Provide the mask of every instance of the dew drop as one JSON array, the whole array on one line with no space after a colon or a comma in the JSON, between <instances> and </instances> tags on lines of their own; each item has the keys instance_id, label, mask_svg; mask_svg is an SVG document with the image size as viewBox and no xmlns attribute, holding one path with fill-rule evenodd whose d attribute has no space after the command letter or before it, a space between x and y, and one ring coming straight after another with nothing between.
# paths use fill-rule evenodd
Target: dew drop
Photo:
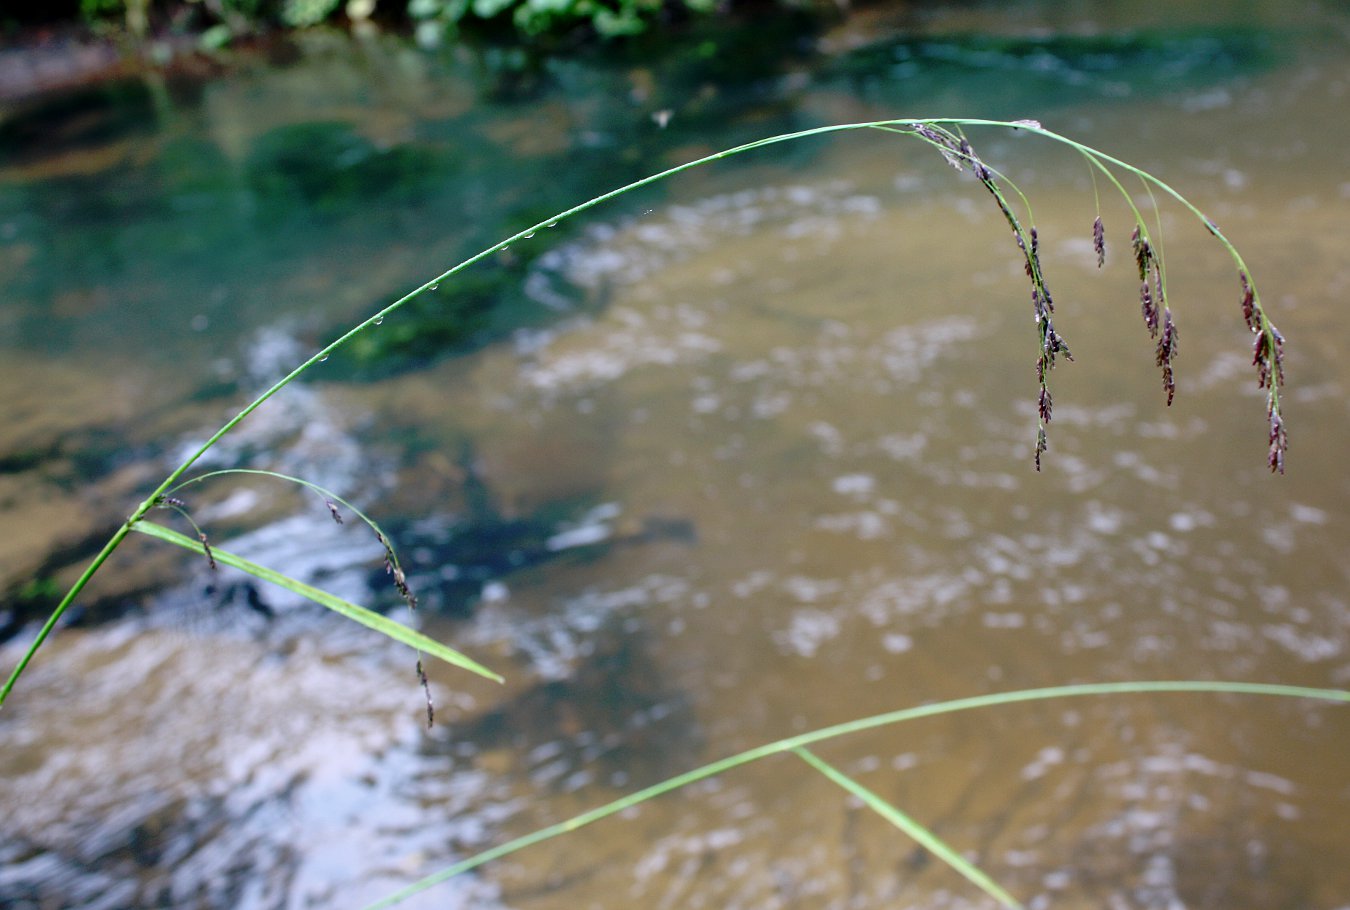
<instances>
[{"instance_id":1,"label":"dew drop","mask_svg":"<svg viewBox=\"0 0 1350 910\"><path fill-rule=\"evenodd\" d=\"M548 223L547 223L546 227L551 228L555 227L556 226L558 222L556 220Z\"/></svg>"},{"instance_id":2,"label":"dew drop","mask_svg":"<svg viewBox=\"0 0 1350 910\"><path fill-rule=\"evenodd\" d=\"M329 356L328 354L325 354L319 358L319 362L324 362L328 360Z\"/></svg>"},{"instance_id":3,"label":"dew drop","mask_svg":"<svg viewBox=\"0 0 1350 910\"><path fill-rule=\"evenodd\" d=\"M382 324L384 320L384 316L378 316L373 320L373 324L378 326Z\"/></svg>"},{"instance_id":4,"label":"dew drop","mask_svg":"<svg viewBox=\"0 0 1350 910\"><path fill-rule=\"evenodd\" d=\"M436 282L431 284L429 289L433 291L437 290L439 286L439 282Z\"/></svg>"},{"instance_id":5,"label":"dew drop","mask_svg":"<svg viewBox=\"0 0 1350 910\"><path fill-rule=\"evenodd\" d=\"M531 231L523 235L523 239L530 239L535 236L535 232Z\"/></svg>"},{"instance_id":6,"label":"dew drop","mask_svg":"<svg viewBox=\"0 0 1350 910\"><path fill-rule=\"evenodd\" d=\"M509 245L504 245L500 248L500 252L505 252L509 250Z\"/></svg>"}]
</instances>

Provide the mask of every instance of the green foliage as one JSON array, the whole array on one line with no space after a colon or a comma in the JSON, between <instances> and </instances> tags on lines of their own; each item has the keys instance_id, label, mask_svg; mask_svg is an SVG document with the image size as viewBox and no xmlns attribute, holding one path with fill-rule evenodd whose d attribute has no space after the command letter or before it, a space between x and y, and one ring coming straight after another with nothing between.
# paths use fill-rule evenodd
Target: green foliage
<instances>
[{"instance_id":1,"label":"green foliage","mask_svg":"<svg viewBox=\"0 0 1350 910\"><path fill-rule=\"evenodd\" d=\"M233 14L248 17L257 17L264 12L270 0L218 0L218 6L226 15Z\"/></svg>"},{"instance_id":2,"label":"green foliage","mask_svg":"<svg viewBox=\"0 0 1350 910\"><path fill-rule=\"evenodd\" d=\"M80 14L84 19L89 20L122 13L124 8L124 0L80 0Z\"/></svg>"},{"instance_id":3,"label":"green foliage","mask_svg":"<svg viewBox=\"0 0 1350 910\"><path fill-rule=\"evenodd\" d=\"M385 0L380 12L414 22L420 42L431 45L464 27L502 28L527 40L564 33L580 28L589 28L605 39L643 33L664 10L686 15L711 13L717 0ZM186 0L197 12L203 48L223 47L237 33L274 23L290 28L307 28L328 21L346 9L353 18L366 18L378 4L367 1L357 13L341 0L218 0L207 5L199 0ZM144 30L149 0L79 0L80 15L87 23L121 16L133 30Z\"/></svg>"},{"instance_id":4,"label":"green foliage","mask_svg":"<svg viewBox=\"0 0 1350 910\"><path fill-rule=\"evenodd\" d=\"M711 0L607 0L410 0L407 8L408 16L418 23L418 38L428 43L439 39L440 35L470 24L507 24L521 35L533 38L588 26L603 38L614 38L642 33L665 8L688 14L700 14L710 12L716 4Z\"/></svg>"},{"instance_id":5,"label":"green foliage","mask_svg":"<svg viewBox=\"0 0 1350 910\"><path fill-rule=\"evenodd\" d=\"M80 0L79 7L81 16L86 22L91 24L116 14L120 14L128 31L138 36L146 34L148 24L148 9L150 0Z\"/></svg>"},{"instance_id":6,"label":"green foliage","mask_svg":"<svg viewBox=\"0 0 1350 910\"><path fill-rule=\"evenodd\" d=\"M21 603L30 603L56 600L64 592L53 578L44 576L31 579L17 591L15 597Z\"/></svg>"},{"instance_id":7,"label":"green foliage","mask_svg":"<svg viewBox=\"0 0 1350 910\"><path fill-rule=\"evenodd\" d=\"M425 150L409 144L383 150L344 123L323 121L280 127L261 136L250 151L243 167L246 178L259 199L269 200L267 210L260 214L265 221L282 222L302 217L318 219L344 216L375 200L411 205L421 188L436 178L443 168Z\"/></svg>"},{"instance_id":8,"label":"green foliage","mask_svg":"<svg viewBox=\"0 0 1350 910\"><path fill-rule=\"evenodd\" d=\"M390 375L447 354L463 350L484 334L501 335L501 329L493 332L496 309L520 282L516 273L499 270L489 274L476 274L442 291L438 289L408 303L397 320L392 320L377 333L365 333L335 354L333 366L351 378L362 379Z\"/></svg>"},{"instance_id":9,"label":"green foliage","mask_svg":"<svg viewBox=\"0 0 1350 910\"><path fill-rule=\"evenodd\" d=\"M209 51L218 50L228 45L233 38L233 30L227 25L222 23L214 25L202 32L198 39L198 43L203 50Z\"/></svg>"},{"instance_id":10,"label":"green foliage","mask_svg":"<svg viewBox=\"0 0 1350 910\"><path fill-rule=\"evenodd\" d=\"M284 0L280 12L281 21L288 26L298 28L316 25L328 18L337 8L340 0Z\"/></svg>"}]
</instances>

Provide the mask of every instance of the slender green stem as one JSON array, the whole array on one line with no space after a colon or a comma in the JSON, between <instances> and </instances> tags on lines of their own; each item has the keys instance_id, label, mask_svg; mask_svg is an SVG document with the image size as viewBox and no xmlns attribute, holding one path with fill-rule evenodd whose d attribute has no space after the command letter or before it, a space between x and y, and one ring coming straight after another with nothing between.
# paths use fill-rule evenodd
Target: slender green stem
<instances>
[{"instance_id":1,"label":"slender green stem","mask_svg":"<svg viewBox=\"0 0 1350 910\"><path fill-rule=\"evenodd\" d=\"M1147 681L1069 685L982 695L888 712L826 727L773 742L719 760L477 854L456 863L367 906L366 910L383 910L451 878L538 843L566 834L675 790L765 758L835 738L908 721L965 711L1027 702L1074 697L1128 694L1171 693L1241 694L1316 699L1350 704L1350 691L1274 684L1212 681Z\"/></svg>"},{"instance_id":2,"label":"slender green stem","mask_svg":"<svg viewBox=\"0 0 1350 910\"><path fill-rule=\"evenodd\" d=\"M363 320L319 350L256 397L204 441L144 499L65 594L0 690L0 707L37 650L101 566L124 540L127 532L141 520L206 452L273 396L361 332L382 322L387 316L459 272L534 234L615 198L705 164L788 141L864 129L897 131L928 142L910 129L917 126L992 127L1017 130L1046 138L1079 151L1106 173L1128 202L1129 197L1105 165L1109 164L1133 174L1167 194L1193 213L1228 251L1242 274L1250 281L1250 272L1235 247L1196 206L1163 181L1118 159L1028 121L1004 121L962 118L898 118L825 126L764 138L678 165L593 198L532 225L449 268ZM1253 281L1254 308L1261 330L1273 344L1277 335L1262 307ZM1273 416L1279 413L1280 381L1277 370L1270 380L1270 404Z\"/></svg>"},{"instance_id":3,"label":"slender green stem","mask_svg":"<svg viewBox=\"0 0 1350 910\"><path fill-rule=\"evenodd\" d=\"M86 568L80 577L62 599L36 635L34 640L26 650L0 690L0 706L3 704L17 680L27 667L38 648L42 645L70 604L104 563L115 551L132 528L134 522L139 514L123 524L105 544L102 549Z\"/></svg>"},{"instance_id":4,"label":"slender green stem","mask_svg":"<svg viewBox=\"0 0 1350 910\"><path fill-rule=\"evenodd\" d=\"M301 486L314 492L326 500L344 506L372 530L385 548L388 556L395 567L400 565L393 543L377 522L362 510L335 492L308 480L279 472L261 469L239 468L230 468L208 472L181 482L166 492L175 493L187 487L214 478L233 475L249 475L273 478Z\"/></svg>"}]
</instances>

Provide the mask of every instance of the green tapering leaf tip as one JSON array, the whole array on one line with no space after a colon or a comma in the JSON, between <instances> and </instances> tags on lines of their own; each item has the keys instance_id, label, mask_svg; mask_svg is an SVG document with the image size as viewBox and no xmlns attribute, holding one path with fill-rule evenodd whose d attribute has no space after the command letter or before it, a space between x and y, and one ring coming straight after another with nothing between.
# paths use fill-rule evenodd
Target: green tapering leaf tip
<instances>
[{"instance_id":1,"label":"green tapering leaf tip","mask_svg":"<svg viewBox=\"0 0 1350 910\"><path fill-rule=\"evenodd\" d=\"M458 651L389 618L269 568L257 564L229 552L212 547L211 552L217 562L233 567L299 595L410 647L455 666L499 683L504 683L504 678ZM205 553L202 543L149 520L143 520L134 525L134 530L198 553Z\"/></svg>"},{"instance_id":2,"label":"green tapering leaf tip","mask_svg":"<svg viewBox=\"0 0 1350 910\"><path fill-rule=\"evenodd\" d=\"M912 838L924 848L1009 910L1025 910L1024 906L983 871L935 834L912 817L887 801L861 783L820 758L804 746L794 746L791 751L834 783L857 798L887 821Z\"/></svg>"}]
</instances>

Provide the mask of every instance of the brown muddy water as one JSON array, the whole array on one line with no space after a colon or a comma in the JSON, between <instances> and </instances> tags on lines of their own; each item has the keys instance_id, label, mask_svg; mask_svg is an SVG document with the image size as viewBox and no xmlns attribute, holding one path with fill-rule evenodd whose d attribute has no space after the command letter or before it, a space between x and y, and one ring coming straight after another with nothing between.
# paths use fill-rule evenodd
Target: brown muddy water
<instances>
[{"instance_id":1,"label":"brown muddy water","mask_svg":"<svg viewBox=\"0 0 1350 910\"><path fill-rule=\"evenodd\" d=\"M344 326L470 252L620 182L762 134L893 115L1030 117L1159 174L1194 200L1240 246L1287 341L1289 474L1265 472L1265 423L1231 265L1204 230L1173 206L1159 216L1181 346L1176 403L1168 410L1136 298L1127 206L1103 193L1109 262L1099 273L1092 250L1093 185L1080 159L1028 136L972 131L973 143L1031 198L1062 331L1077 358L1056 368L1051 450L1035 474L1034 332L1014 243L981 189L917 143L875 133L809 141L692 173L515 245L469 291L488 315L440 290L453 316L398 313L372 332L388 340L330 360L259 412L203 466L256 466L308 476L360 504L389 528L425 606L422 628L504 673L505 687L432 667L439 724L426 732L410 654L311 606L134 539L96 579L72 626L53 636L0 714L0 902L9 907L358 907L473 853L719 757L807 729L931 701L1059 683L1197 678L1350 687L1350 378L1343 302L1350 287L1350 16L1336 5L1018 5L872 10L829 32L708 37L654 62L563 64L502 73L502 61L312 36L294 55L189 86L151 80L11 111L1 126L0 584L12 667L56 589L169 467L249 397ZM1264 698L1160 694L1043 702L914 722L822 744L819 753L934 830L1032 908L1341 908L1350 906L1350 719L1339 706ZM435 887L405 907L985 908L993 902L796 759L781 756L738 770ZM371 535L278 484L221 480L186 492L193 516L223 546L404 618Z\"/></svg>"}]
</instances>

